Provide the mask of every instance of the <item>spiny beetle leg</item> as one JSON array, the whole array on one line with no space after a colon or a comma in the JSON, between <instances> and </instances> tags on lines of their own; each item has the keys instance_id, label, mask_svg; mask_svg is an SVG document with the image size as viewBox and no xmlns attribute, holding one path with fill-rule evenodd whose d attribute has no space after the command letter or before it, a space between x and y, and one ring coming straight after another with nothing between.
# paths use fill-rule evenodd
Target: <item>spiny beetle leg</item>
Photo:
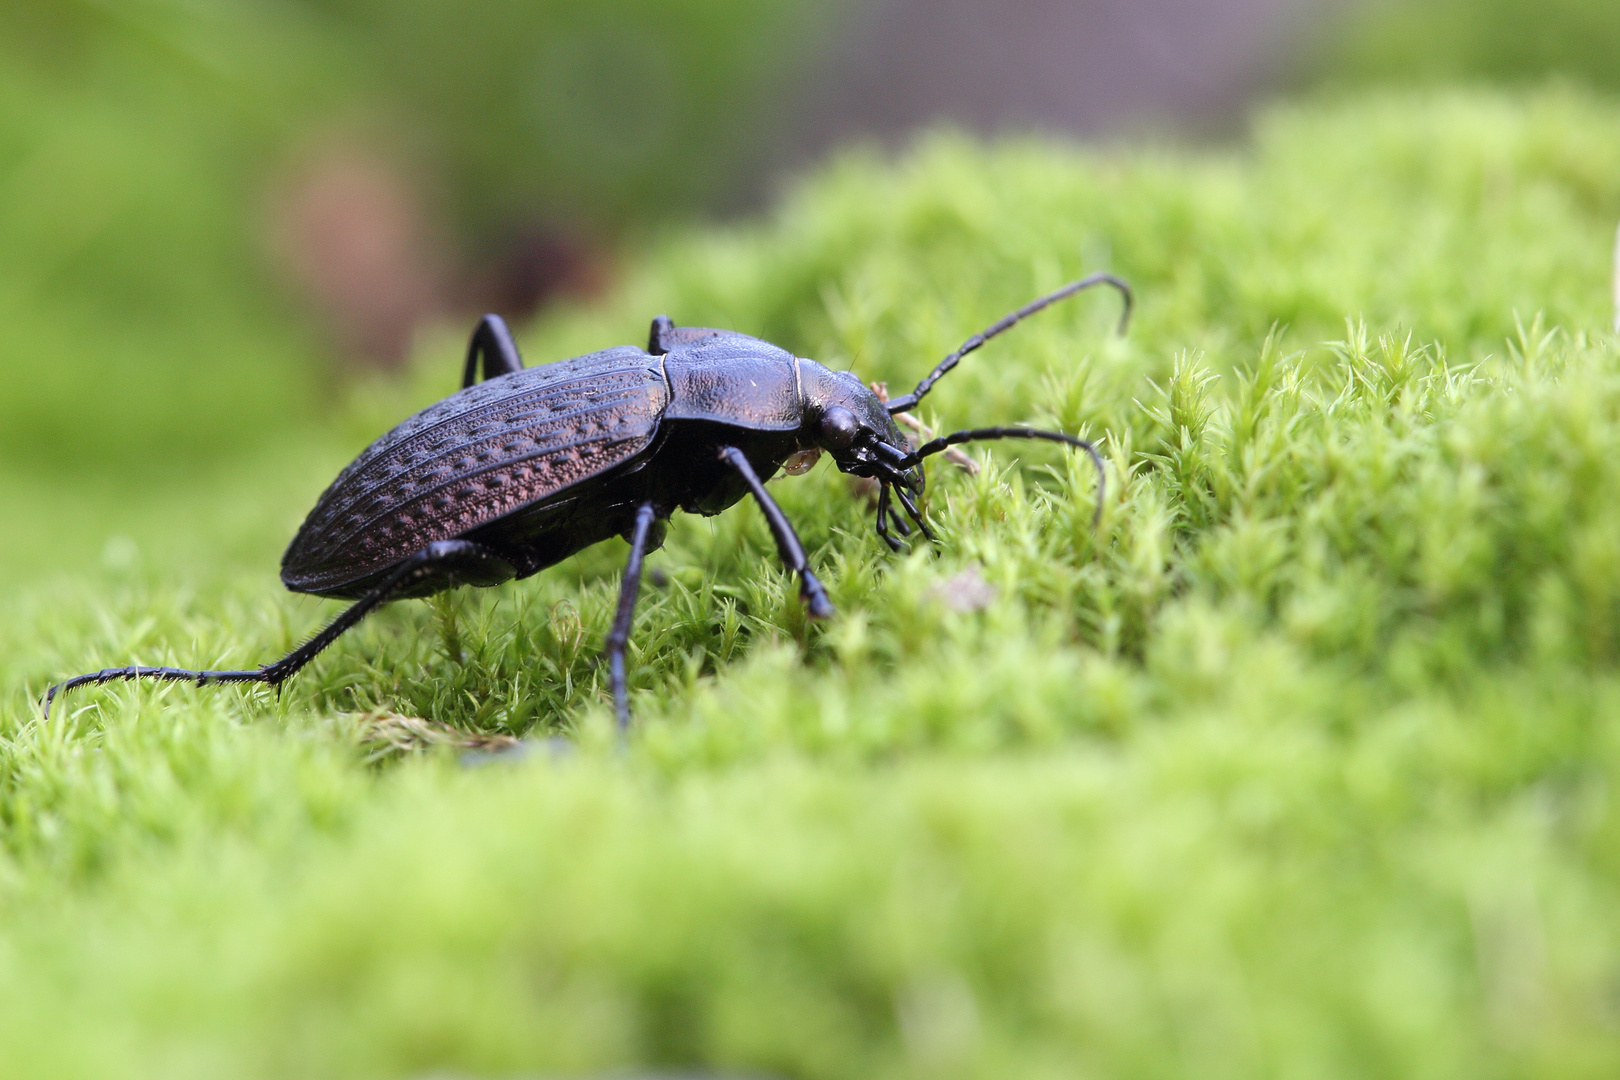
<instances>
[{"instance_id":1,"label":"spiny beetle leg","mask_svg":"<svg viewBox=\"0 0 1620 1080\"><path fill-rule=\"evenodd\" d=\"M835 611L822 585L811 570L801 543L789 522L769 494L744 454L734 446L719 447L719 457L736 469L750 489L765 515L775 538L781 559L789 570L798 574L801 582L800 593L811 616L817 618L830 617Z\"/></svg>"},{"instance_id":2,"label":"spiny beetle leg","mask_svg":"<svg viewBox=\"0 0 1620 1080\"><path fill-rule=\"evenodd\" d=\"M78 676L48 688L42 708L46 718L56 695L89 683L148 678L163 681L191 681L200 686L215 683L264 682L277 689L335 640L382 603L435 573L452 572L449 567L474 568L482 580L515 577L515 569L491 551L468 540L437 541L403 562L366 595L351 605L311 640L280 659L255 670L193 670L164 667L129 666Z\"/></svg>"},{"instance_id":3,"label":"spiny beetle leg","mask_svg":"<svg viewBox=\"0 0 1620 1080\"><path fill-rule=\"evenodd\" d=\"M42 713L45 719L49 718L50 708L58 695L87 684L101 684L117 680L153 679L160 681L191 681L200 686L212 683L265 681L261 670L192 670L167 667L150 667L131 665L77 676L49 687L42 701Z\"/></svg>"}]
</instances>

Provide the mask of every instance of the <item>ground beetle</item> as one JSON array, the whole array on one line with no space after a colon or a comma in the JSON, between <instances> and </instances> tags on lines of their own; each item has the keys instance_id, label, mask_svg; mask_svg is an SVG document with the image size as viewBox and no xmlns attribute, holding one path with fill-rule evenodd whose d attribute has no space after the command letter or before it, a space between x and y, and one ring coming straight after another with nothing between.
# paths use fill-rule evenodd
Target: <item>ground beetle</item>
<instances>
[{"instance_id":1,"label":"ground beetle","mask_svg":"<svg viewBox=\"0 0 1620 1080\"><path fill-rule=\"evenodd\" d=\"M924 536L934 539L915 501L925 488L922 459L967 441L1021 437L1061 442L1086 450L1099 470L1097 514L1102 512L1102 461L1089 441L1022 426L962 430L912 448L892 417L912 409L962 357L1041 308L1096 284L1108 284L1122 293L1126 326L1133 297L1123 280L1094 273L1015 310L950 353L911 393L885 402L850 372L834 371L762 340L732 331L677 327L664 315L653 321L647 350L626 345L527 369L502 318L486 314L471 339L461 391L409 418L368 447L324 492L282 558L281 580L292 591L357 601L307 643L257 670L207 670L130 666L81 675L50 687L42 704L46 715L56 694L87 683L144 678L215 683L265 682L277 687L380 604L464 585L489 586L534 574L599 541L622 535L631 545L614 621L605 643L619 728L629 725L625 651L646 552L661 546L666 519L677 509L713 516L752 493L765 515L785 566L799 577L801 595L812 617L826 617L833 609L791 526L761 483L783 466L799 472L824 450L845 473L877 480L876 531L896 551L911 529L891 505L896 500Z\"/></svg>"}]
</instances>

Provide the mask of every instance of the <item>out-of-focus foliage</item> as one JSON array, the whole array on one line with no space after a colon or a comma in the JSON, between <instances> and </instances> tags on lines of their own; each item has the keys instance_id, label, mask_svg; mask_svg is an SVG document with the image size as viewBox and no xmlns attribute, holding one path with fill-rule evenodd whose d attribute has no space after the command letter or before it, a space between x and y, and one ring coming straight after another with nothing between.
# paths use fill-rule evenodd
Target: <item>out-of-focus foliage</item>
<instances>
[{"instance_id":1,"label":"out-of-focus foliage","mask_svg":"<svg viewBox=\"0 0 1620 1080\"><path fill-rule=\"evenodd\" d=\"M277 5L141 0L102 3L46 0L0 7L0 382L0 461L67 470L157 471L175 457L213 456L290 423L311 392L309 344L262 258L265 182L301 114L329 94L322 34Z\"/></svg>"},{"instance_id":2,"label":"out-of-focus foliage","mask_svg":"<svg viewBox=\"0 0 1620 1080\"><path fill-rule=\"evenodd\" d=\"M272 193L310 139L352 138L386 148L436 195L451 222L453 246L477 253L509 227L537 224L604 241L701 207L745 161L771 92L813 35L810 4L625 0L607 4L370 2L366 0L39 0L0 8L0 405L0 460L14 466L143 475L177 461L214 458L253 446L308 412L329 348L268 258Z\"/></svg>"},{"instance_id":3,"label":"out-of-focus foliage","mask_svg":"<svg viewBox=\"0 0 1620 1080\"><path fill-rule=\"evenodd\" d=\"M0 431L0 461L13 468L128 476L244 451L309 414L335 350L267 258L271 193L311 141L354 139L393 156L441 214L463 283L524 228L630 245L660 223L713 205L763 165L784 86L803 75L819 44L853 3L638 0L469 4L422 0L38 0L0 8ZM1385 77L1529 77L1552 71L1615 86L1620 7L1592 0L1411 0L1364 9L1334 35L1332 73Z\"/></svg>"},{"instance_id":4,"label":"out-of-focus foliage","mask_svg":"<svg viewBox=\"0 0 1620 1080\"><path fill-rule=\"evenodd\" d=\"M681 216L737 191L737 174L759 168L759 153L773 144L764 126L781 104L781 89L849 0L819 5L796 0L601 0L497 0L472 5L429 0L311 0L339 15L355 51L375 72L380 99L412 150L435 170L464 227L478 243L496 241L491 231L525 223L614 236L630 226Z\"/></svg>"},{"instance_id":5,"label":"out-of-focus foliage","mask_svg":"<svg viewBox=\"0 0 1620 1080\"><path fill-rule=\"evenodd\" d=\"M1610 0L1363 0L1334 24L1326 42L1330 72L1342 78L1408 82L1436 82L1461 79L1497 82L1534 81L1556 74L1606 89L1620 88L1620 5Z\"/></svg>"}]
</instances>

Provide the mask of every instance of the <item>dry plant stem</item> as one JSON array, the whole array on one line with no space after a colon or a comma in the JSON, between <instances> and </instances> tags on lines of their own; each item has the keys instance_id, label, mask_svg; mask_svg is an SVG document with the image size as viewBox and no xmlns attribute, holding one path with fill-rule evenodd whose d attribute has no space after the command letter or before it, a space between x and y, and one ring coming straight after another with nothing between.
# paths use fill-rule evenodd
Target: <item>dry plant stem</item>
<instances>
[{"instance_id":1,"label":"dry plant stem","mask_svg":"<svg viewBox=\"0 0 1620 1080\"><path fill-rule=\"evenodd\" d=\"M447 746L455 749L494 752L513 749L520 741L511 735L477 732L465 732L443 723L382 710L374 710L356 716L358 741L369 750L368 761L376 761L394 755L421 751L437 746Z\"/></svg>"}]
</instances>

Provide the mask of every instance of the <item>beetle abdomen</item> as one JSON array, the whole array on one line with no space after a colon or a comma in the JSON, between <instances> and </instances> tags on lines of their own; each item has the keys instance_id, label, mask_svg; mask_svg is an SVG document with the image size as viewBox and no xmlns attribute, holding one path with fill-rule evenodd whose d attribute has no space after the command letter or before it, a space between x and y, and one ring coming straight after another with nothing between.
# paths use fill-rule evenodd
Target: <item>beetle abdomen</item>
<instances>
[{"instance_id":1,"label":"beetle abdomen","mask_svg":"<svg viewBox=\"0 0 1620 1080\"><path fill-rule=\"evenodd\" d=\"M344 587L376 574L435 541L455 538L629 460L650 445L668 401L667 386L656 359L638 348L620 347L487 380L423 410L377 440L340 474L314 507L282 559L282 581L293 591L344 594Z\"/></svg>"}]
</instances>

